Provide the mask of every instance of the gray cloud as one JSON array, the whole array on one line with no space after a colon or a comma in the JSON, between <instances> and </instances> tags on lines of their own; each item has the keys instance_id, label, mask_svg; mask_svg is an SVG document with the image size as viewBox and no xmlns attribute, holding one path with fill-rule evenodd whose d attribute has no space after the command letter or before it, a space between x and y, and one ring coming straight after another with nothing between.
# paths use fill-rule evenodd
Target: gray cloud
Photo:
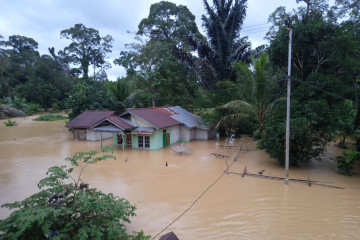
<instances>
[{"instance_id":1,"label":"gray cloud","mask_svg":"<svg viewBox=\"0 0 360 240\"><path fill-rule=\"evenodd\" d=\"M140 21L147 16L152 3L158 2L158 0L46 0L4 0L1 5L0 10L0 34L7 40L10 35L20 35L33 38L39 43L39 50L41 54L48 54L48 47L55 47L56 51L64 48L69 42L64 39L60 39L60 32L73 26L77 23L81 23L88 27L99 30L101 37L110 34L114 39L113 53L109 56L113 59L118 56L121 50L125 49L124 44L129 43L133 41L133 35L126 32L129 31L135 32ZM272 12L280 5L287 6L287 10L290 10L296 6L296 2L287 0L248 0L248 5L247 14L244 27L253 25L266 23L269 15ZM171 2L187 6L191 12L195 15L199 30L202 30L201 21L201 15L204 14L203 0L171 0ZM254 46L265 43L263 39L267 30L266 28L250 31L249 28L242 35L248 35ZM124 75L125 71L120 67L114 67L108 71L109 76L113 81L118 76Z\"/></svg>"}]
</instances>

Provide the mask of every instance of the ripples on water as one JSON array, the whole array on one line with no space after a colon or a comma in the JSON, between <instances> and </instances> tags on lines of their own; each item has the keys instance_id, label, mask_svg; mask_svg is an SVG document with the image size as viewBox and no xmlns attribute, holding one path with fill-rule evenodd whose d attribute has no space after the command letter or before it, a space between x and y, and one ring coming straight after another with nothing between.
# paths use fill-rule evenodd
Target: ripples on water
<instances>
[{"instance_id":1,"label":"ripples on water","mask_svg":"<svg viewBox=\"0 0 360 240\"><path fill-rule=\"evenodd\" d=\"M271 180L237 175L225 175L180 219L165 232L174 231L180 239L360 239L360 176L347 177L336 174L336 167L333 159L342 151L331 146L322 161L290 170L290 178L296 178L318 180L346 188L342 190L291 182L287 187L282 181ZM105 192L110 192L128 199L137 206L137 217L133 218L129 231L142 229L148 234L155 235L184 211L226 168L225 159L217 158L210 154L217 149L215 141L195 141L184 144L193 150L193 154L186 156L177 155L168 148L154 151L129 149L115 151L116 161L109 160L87 168L82 180ZM28 195L37 192L37 182L45 176L46 171L50 166L64 163L64 158L78 151L99 150L100 142L91 142L73 141L63 122L35 122L30 118L16 119L20 126L8 127L0 123L0 204L24 199ZM255 173L263 169L265 175L284 176L284 169L280 168L275 160L270 159L263 151L255 151L255 142L249 142L249 151L242 154L230 170L234 172L242 172L246 165L248 171ZM0 209L0 217L5 218L10 212L6 209ZM105 144L111 144L111 140L106 140ZM243 144L247 143L248 139L243 139ZM241 140L237 139L236 144Z\"/></svg>"}]
</instances>

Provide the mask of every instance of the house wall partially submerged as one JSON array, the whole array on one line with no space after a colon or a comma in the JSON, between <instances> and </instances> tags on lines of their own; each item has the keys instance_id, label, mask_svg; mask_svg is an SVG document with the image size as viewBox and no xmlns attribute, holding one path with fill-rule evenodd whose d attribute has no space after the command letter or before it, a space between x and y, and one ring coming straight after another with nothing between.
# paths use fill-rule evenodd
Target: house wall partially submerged
<instances>
[{"instance_id":1,"label":"house wall partially submerged","mask_svg":"<svg viewBox=\"0 0 360 240\"><path fill-rule=\"evenodd\" d=\"M107 139L112 137L112 133L108 133L104 132L100 133L101 132L95 132L91 129L78 128L74 128L72 129L73 135L73 139L80 140L98 141L102 139Z\"/></svg>"}]
</instances>

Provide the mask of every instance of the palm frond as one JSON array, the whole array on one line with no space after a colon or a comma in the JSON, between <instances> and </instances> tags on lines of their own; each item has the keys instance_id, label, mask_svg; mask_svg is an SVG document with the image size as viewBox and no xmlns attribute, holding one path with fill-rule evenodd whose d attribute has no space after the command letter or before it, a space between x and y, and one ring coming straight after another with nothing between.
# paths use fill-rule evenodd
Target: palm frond
<instances>
[{"instance_id":1,"label":"palm frond","mask_svg":"<svg viewBox=\"0 0 360 240\"><path fill-rule=\"evenodd\" d=\"M236 113L238 114L230 114L224 117L219 121L215 127L215 129L219 129L221 127L229 128L230 126L234 126L234 125L242 122L243 121L248 121L250 117L250 115L246 114L242 114Z\"/></svg>"}]
</instances>

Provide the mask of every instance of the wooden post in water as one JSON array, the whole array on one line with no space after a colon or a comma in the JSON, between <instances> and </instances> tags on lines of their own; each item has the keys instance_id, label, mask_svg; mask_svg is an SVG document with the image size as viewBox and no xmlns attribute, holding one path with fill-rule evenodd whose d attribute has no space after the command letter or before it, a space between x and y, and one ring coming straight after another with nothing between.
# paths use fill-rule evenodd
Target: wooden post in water
<instances>
[{"instance_id":1,"label":"wooden post in water","mask_svg":"<svg viewBox=\"0 0 360 240\"><path fill-rule=\"evenodd\" d=\"M101 152L103 147L102 140L102 132L100 132L100 136L101 146Z\"/></svg>"},{"instance_id":2,"label":"wooden post in water","mask_svg":"<svg viewBox=\"0 0 360 240\"><path fill-rule=\"evenodd\" d=\"M289 32L289 41L288 60L288 76L287 95L287 105L286 124L286 143L285 162L285 183L288 184L289 180L289 159L290 139L290 104L291 84L291 57L292 37L292 29L288 28Z\"/></svg>"}]
</instances>

